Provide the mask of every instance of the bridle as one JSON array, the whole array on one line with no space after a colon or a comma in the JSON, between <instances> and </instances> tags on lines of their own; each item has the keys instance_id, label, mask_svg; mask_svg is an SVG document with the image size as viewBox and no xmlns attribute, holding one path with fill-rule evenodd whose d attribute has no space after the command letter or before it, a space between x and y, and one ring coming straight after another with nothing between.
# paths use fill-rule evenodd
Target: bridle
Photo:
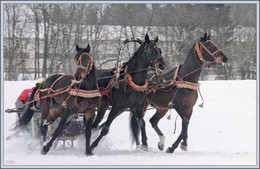
<instances>
[{"instance_id":1,"label":"bridle","mask_svg":"<svg viewBox=\"0 0 260 169\"><path fill-rule=\"evenodd\" d=\"M142 57L143 57L144 63L144 64L155 68L156 73L157 72L156 67L155 65L159 58L160 60L161 53L159 49L155 46L155 42L153 41L144 46L144 49ZM140 92L145 92L147 90L148 86L148 81L146 80L144 85L138 85L134 82L132 77L130 73L126 73L125 79L126 79L129 86L133 89ZM149 51L151 47L154 47L156 50L158 54L156 59L153 61L148 58L151 54L148 53L152 51ZM125 72L127 72L127 68L126 66Z\"/></svg>"},{"instance_id":2,"label":"bridle","mask_svg":"<svg viewBox=\"0 0 260 169\"><path fill-rule=\"evenodd\" d=\"M90 53L84 52L79 56L79 57L77 61L77 67L83 69L84 71L84 75L80 78L83 79L88 75L92 68L93 64L93 57ZM88 63L85 67L82 63L82 56L84 55L88 55L89 59Z\"/></svg>"},{"instance_id":3,"label":"bridle","mask_svg":"<svg viewBox=\"0 0 260 169\"><path fill-rule=\"evenodd\" d=\"M190 75L196 72L201 69L202 69L202 65L206 62L210 62L204 66L209 67L212 65L216 62L216 59L220 52L222 52L219 47L210 40L208 40L205 42L197 41L195 45L194 52L197 53L197 55L199 58L199 60L203 63L199 63L199 62L196 58L196 54L195 55L195 59L197 62L199 66L198 68L188 73L181 77L181 79ZM204 57L202 53L202 49L204 49L208 54L209 55L213 58L213 61L207 61ZM216 50L212 52L204 45L208 43L209 43L214 46Z\"/></svg>"},{"instance_id":4,"label":"bridle","mask_svg":"<svg viewBox=\"0 0 260 169\"><path fill-rule=\"evenodd\" d=\"M204 49L214 60L210 62L214 63L215 62L217 57L220 52L222 52L219 47L210 40L207 40L207 41L203 43L204 42L197 41L195 45L195 50L201 62L202 60L203 64L205 61L206 63L206 61L202 54L202 49ZM209 43L211 43L209 44L213 46L217 49L213 52L212 52L204 45L208 43Z\"/></svg>"},{"instance_id":5,"label":"bridle","mask_svg":"<svg viewBox=\"0 0 260 169\"><path fill-rule=\"evenodd\" d=\"M155 64L160 57L161 55L161 53L157 46L156 47L155 42L152 42L148 43L148 44L144 46L143 59L145 62L146 64L147 62L149 66L154 67L155 65ZM151 47L155 47L154 48L157 52L158 54L156 60L153 61L148 58L149 54L149 51Z\"/></svg>"}]
</instances>

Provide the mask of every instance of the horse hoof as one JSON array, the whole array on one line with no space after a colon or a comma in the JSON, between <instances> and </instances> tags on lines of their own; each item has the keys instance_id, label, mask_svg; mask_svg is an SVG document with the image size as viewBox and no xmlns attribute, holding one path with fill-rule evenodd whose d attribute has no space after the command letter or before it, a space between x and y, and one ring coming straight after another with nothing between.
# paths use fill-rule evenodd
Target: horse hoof
<instances>
[{"instance_id":1,"label":"horse hoof","mask_svg":"<svg viewBox=\"0 0 260 169\"><path fill-rule=\"evenodd\" d=\"M180 146L180 147L183 151L187 151L187 145L184 145L182 142Z\"/></svg>"},{"instance_id":2,"label":"horse hoof","mask_svg":"<svg viewBox=\"0 0 260 169\"><path fill-rule=\"evenodd\" d=\"M136 148L138 151L140 149L144 151L148 151L148 146L146 145L137 145Z\"/></svg>"},{"instance_id":3,"label":"horse hoof","mask_svg":"<svg viewBox=\"0 0 260 169\"><path fill-rule=\"evenodd\" d=\"M173 153L174 151L170 146L166 151L166 153Z\"/></svg>"},{"instance_id":4,"label":"horse hoof","mask_svg":"<svg viewBox=\"0 0 260 169\"><path fill-rule=\"evenodd\" d=\"M42 156L43 155L46 155L48 153L49 149L50 148L48 148L45 146L44 146L41 151Z\"/></svg>"},{"instance_id":5,"label":"horse hoof","mask_svg":"<svg viewBox=\"0 0 260 169\"><path fill-rule=\"evenodd\" d=\"M94 150L96 146L92 144L90 147L91 151L93 151Z\"/></svg>"},{"instance_id":6,"label":"horse hoof","mask_svg":"<svg viewBox=\"0 0 260 169\"><path fill-rule=\"evenodd\" d=\"M95 155L91 152L87 153L84 154L87 156L91 156Z\"/></svg>"},{"instance_id":7,"label":"horse hoof","mask_svg":"<svg viewBox=\"0 0 260 169\"><path fill-rule=\"evenodd\" d=\"M158 145L158 149L162 151L164 149L164 145L162 143L161 145L159 141Z\"/></svg>"},{"instance_id":8,"label":"horse hoof","mask_svg":"<svg viewBox=\"0 0 260 169\"><path fill-rule=\"evenodd\" d=\"M42 149L41 152L42 155L46 155L48 153Z\"/></svg>"},{"instance_id":9,"label":"horse hoof","mask_svg":"<svg viewBox=\"0 0 260 169\"><path fill-rule=\"evenodd\" d=\"M142 145L141 148L142 150L147 151L148 151L148 146L146 145Z\"/></svg>"}]
</instances>

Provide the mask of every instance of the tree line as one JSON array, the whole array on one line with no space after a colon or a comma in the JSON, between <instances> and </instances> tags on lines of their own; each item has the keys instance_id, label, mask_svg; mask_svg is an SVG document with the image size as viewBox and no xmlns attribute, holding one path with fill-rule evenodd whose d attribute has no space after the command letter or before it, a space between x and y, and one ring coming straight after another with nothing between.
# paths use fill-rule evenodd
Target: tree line
<instances>
[{"instance_id":1,"label":"tree line","mask_svg":"<svg viewBox=\"0 0 260 169\"><path fill-rule=\"evenodd\" d=\"M51 74L61 73L70 74L74 72L74 64L73 57L75 53L75 45L85 46L91 44L91 50L98 68L111 68L115 65L119 52L118 50L124 39L129 38L143 38L147 32L151 37L159 36L159 45L167 62L167 68L173 67L183 62L195 41L206 32L210 33L213 41L222 49L229 59L227 65L222 67L220 66L203 71L204 76L211 74L215 75L219 74L223 76L223 79L256 79L256 4L175 4L171 3L159 4L133 4L75 3L38 3L32 4L6 3L3 5L4 51L4 80L31 79L35 79L41 76L45 77ZM123 56L125 61L130 57L132 52L136 49L138 44L130 44L125 47L126 52Z\"/></svg>"}]
</instances>

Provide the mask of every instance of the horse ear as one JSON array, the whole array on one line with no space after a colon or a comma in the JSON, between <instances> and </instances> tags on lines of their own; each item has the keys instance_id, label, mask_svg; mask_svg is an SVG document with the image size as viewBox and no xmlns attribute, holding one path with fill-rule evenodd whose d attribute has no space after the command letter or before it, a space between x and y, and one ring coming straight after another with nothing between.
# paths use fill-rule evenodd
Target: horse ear
<instances>
[{"instance_id":1,"label":"horse ear","mask_svg":"<svg viewBox=\"0 0 260 169\"><path fill-rule=\"evenodd\" d=\"M78 53L80 49L78 45L76 43L76 50Z\"/></svg>"},{"instance_id":2,"label":"horse ear","mask_svg":"<svg viewBox=\"0 0 260 169\"><path fill-rule=\"evenodd\" d=\"M207 33L205 33L203 37L200 38L201 41L206 41L207 39Z\"/></svg>"},{"instance_id":3,"label":"horse ear","mask_svg":"<svg viewBox=\"0 0 260 169\"><path fill-rule=\"evenodd\" d=\"M207 40L210 40L210 32L208 36L207 35Z\"/></svg>"},{"instance_id":4,"label":"horse ear","mask_svg":"<svg viewBox=\"0 0 260 169\"><path fill-rule=\"evenodd\" d=\"M91 52L90 51L90 45L88 43L86 50L87 53Z\"/></svg>"},{"instance_id":5,"label":"horse ear","mask_svg":"<svg viewBox=\"0 0 260 169\"><path fill-rule=\"evenodd\" d=\"M207 33L205 33L203 39L206 39L207 37Z\"/></svg>"},{"instance_id":6,"label":"horse ear","mask_svg":"<svg viewBox=\"0 0 260 169\"><path fill-rule=\"evenodd\" d=\"M154 41L156 43L157 43L159 39L158 37L158 35Z\"/></svg>"},{"instance_id":7,"label":"horse ear","mask_svg":"<svg viewBox=\"0 0 260 169\"><path fill-rule=\"evenodd\" d=\"M148 34L146 34L145 37L145 41L147 44L150 40Z\"/></svg>"}]
</instances>

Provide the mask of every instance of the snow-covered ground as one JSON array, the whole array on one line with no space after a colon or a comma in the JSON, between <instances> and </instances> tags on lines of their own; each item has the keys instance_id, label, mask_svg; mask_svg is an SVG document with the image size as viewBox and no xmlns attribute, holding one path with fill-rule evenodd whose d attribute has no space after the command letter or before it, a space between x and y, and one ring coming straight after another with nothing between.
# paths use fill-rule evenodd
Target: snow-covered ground
<instances>
[{"instance_id":1,"label":"snow-covered ground","mask_svg":"<svg viewBox=\"0 0 260 169\"><path fill-rule=\"evenodd\" d=\"M2 145L1 163L2 167L8 167L12 168L17 167L31 168L40 167L84 168L89 167L108 167L112 168L121 167L139 167L160 168L165 167L169 168L192 167L202 168L207 167L254 167L259 166L259 156L258 152L259 146L259 139L257 133L259 133L259 127L257 109L256 80L248 80L238 81L201 81L201 91L205 101L204 108L200 108L197 104L202 103L200 97L194 107L194 111L190 121L188 133L188 151L183 151L178 147L173 154L168 154L157 149L158 137L149 122L149 118L154 114L155 110L149 110L145 116L149 147L149 151L144 151L132 146L129 131L129 112L125 112L114 121L107 136L101 141L99 145L94 151L94 156L88 157L84 155L84 138L78 138L74 149L61 150L51 149L47 155L41 155L39 150L32 150L27 148L32 139L20 137L7 141L6 137L14 132L9 130L16 119L15 114L2 113L1 123L2 127L1 143ZM4 81L4 110L8 108L13 108L15 100L23 89L34 86L35 81ZM177 123L176 134L173 134L174 128L174 123L177 116L175 110L171 110L171 120L166 119L170 112L160 121L159 126L166 136L165 147L169 147L177 138L181 129L181 119L177 117Z\"/></svg>"}]
</instances>

